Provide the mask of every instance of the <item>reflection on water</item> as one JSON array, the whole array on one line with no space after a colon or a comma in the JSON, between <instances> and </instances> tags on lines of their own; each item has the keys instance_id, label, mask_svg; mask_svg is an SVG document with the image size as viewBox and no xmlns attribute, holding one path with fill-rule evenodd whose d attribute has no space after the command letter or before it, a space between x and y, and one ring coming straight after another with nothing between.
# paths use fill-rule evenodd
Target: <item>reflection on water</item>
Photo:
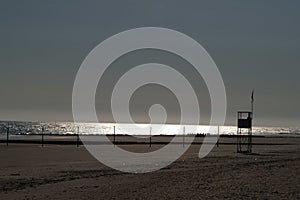
<instances>
[{"instance_id":1,"label":"reflection on water","mask_svg":"<svg viewBox=\"0 0 300 200\"><path fill-rule=\"evenodd\" d=\"M42 134L40 133L49 134L113 134L115 130L116 134L144 135L164 135L187 134L218 134L219 129L219 134L232 135L236 134L236 126L219 126L221 127L213 126L213 127L202 125L196 126L192 125L178 126L180 125L141 124L138 126L131 124L90 123L77 123L65 122L51 123L29 122L8 122L0 121L0 133L5 134L9 128L9 134ZM284 134L293 135L300 135L300 127L253 127L253 135L286 135Z\"/></svg>"}]
</instances>

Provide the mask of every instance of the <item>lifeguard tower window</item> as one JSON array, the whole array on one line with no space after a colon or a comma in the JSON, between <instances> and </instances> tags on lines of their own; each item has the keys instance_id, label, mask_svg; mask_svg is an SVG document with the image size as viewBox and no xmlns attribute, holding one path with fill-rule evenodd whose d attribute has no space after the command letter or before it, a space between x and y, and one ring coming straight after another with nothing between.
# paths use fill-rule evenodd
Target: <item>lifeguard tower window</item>
<instances>
[{"instance_id":1,"label":"lifeguard tower window","mask_svg":"<svg viewBox=\"0 0 300 200\"><path fill-rule=\"evenodd\" d=\"M238 128L251 128L252 126L252 112L238 112Z\"/></svg>"}]
</instances>

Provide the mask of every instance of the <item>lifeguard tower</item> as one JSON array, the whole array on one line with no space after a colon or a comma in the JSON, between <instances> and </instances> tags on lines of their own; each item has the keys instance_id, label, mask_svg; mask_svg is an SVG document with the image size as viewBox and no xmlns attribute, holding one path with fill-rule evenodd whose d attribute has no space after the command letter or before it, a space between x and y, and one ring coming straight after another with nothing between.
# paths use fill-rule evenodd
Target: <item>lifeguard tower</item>
<instances>
[{"instance_id":1,"label":"lifeguard tower","mask_svg":"<svg viewBox=\"0 0 300 200\"><path fill-rule=\"evenodd\" d=\"M237 117L237 152L240 153L251 153L252 151L252 124L253 112L247 111L239 111Z\"/></svg>"}]
</instances>

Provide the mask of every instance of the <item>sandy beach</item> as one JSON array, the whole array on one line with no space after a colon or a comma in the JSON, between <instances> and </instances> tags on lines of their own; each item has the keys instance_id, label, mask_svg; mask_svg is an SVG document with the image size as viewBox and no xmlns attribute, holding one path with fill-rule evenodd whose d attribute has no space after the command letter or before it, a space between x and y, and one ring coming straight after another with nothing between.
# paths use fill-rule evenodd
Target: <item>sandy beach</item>
<instances>
[{"instance_id":1,"label":"sandy beach","mask_svg":"<svg viewBox=\"0 0 300 200\"><path fill-rule=\"evenodd\" d=\"M216 146L208 156L202 159L197 158L200 145L193 144L189 149L180 159L168 166L158 171L144 174L137 174L123 173L105 166L93 158L83 146L77 147L73 145L47 145L43 148L38 144L0 144L0 199L204 199L211 198L216 199L224 198L237 199L246 198L273 199L300 199L300 137L260 137L254 138L253 155L236 154L236 145L230 143L235 143L235 138L221 138L219 147ZM150 148L146 145L123 145L122 148L134 151L143 151ZM162 146L153 144L152 151Z\"/></svg>"}]
</instances>

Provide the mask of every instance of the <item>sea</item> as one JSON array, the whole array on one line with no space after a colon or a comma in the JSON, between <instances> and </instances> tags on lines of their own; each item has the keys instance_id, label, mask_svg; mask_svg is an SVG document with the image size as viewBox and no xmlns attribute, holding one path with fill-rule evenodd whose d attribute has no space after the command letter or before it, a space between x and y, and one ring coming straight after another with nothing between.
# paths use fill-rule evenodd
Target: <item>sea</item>
<instances>
[{"instance_id":1,"label":"sea","mask_svg":"<svg viewBox=\"0 0 300 200\"><path fill-rule=\"evenodd\" d=\"M133 135L174 135L183 134L187 135L206 134L233 135L237 134L237 126L218 126L196 125L187 125L165 124L135 124L95 123L84 123L62 122L35 122L13 121L0 121L0 134L6 134L7 131L11 134L29 135L34 134L51 134L60 135L71 134L94 135L105 135L112 134ZM300 127L286 127L254 126L252 129L252 135L258 135L271 136L275 135L280 136L300 136Z\"/></svg>"}]
</instances>

